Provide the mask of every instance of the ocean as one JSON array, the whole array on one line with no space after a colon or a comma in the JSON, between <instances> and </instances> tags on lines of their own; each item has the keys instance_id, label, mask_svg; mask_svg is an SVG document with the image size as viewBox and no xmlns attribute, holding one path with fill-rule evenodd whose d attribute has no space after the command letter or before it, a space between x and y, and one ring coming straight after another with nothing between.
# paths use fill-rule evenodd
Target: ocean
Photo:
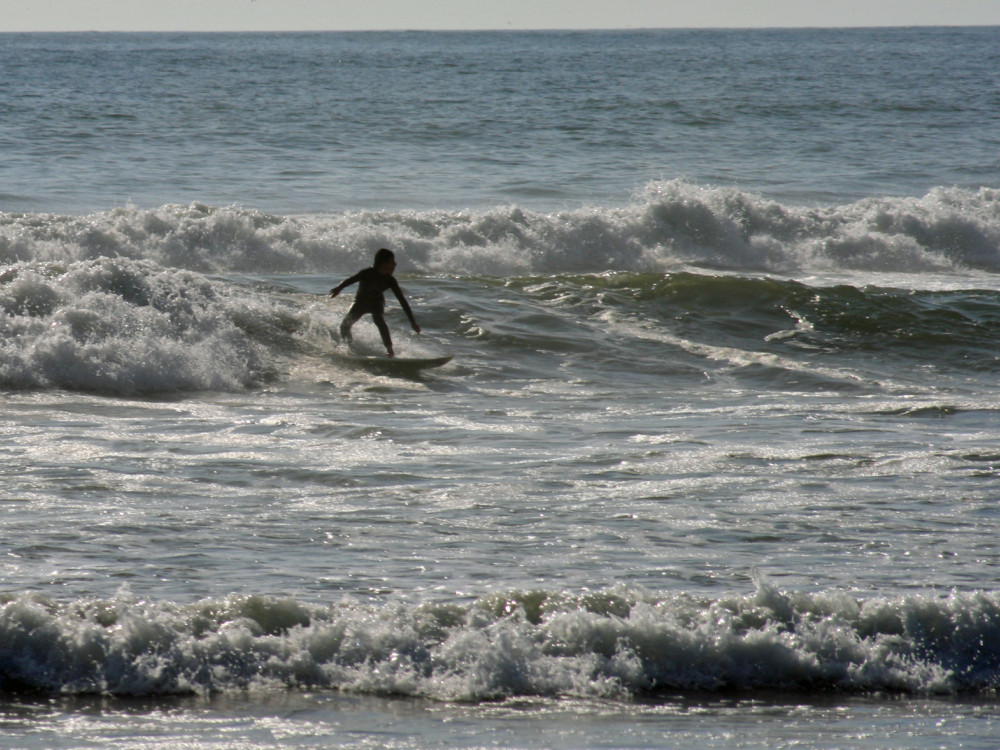
<instances>
[{"instance_id":1,"label":"ocean","mask_svg":"<svg viewBox=\"0 0 1000 750\"><path fill-rule=\"evenodd\" d=\"M0 35L0 748L792 748L996 748L1000 736L1000 220L1000 28L578 32ZM396 251L398 279L423 330L416 336L391 294L386 312L399 356L454 356L439 370L373 372L349 358L337 332L354 290L331 300L328 290L364 267L381 246ZM379 346L369 317L353 328L358 344Z\"/></svg>"}]
</instances>

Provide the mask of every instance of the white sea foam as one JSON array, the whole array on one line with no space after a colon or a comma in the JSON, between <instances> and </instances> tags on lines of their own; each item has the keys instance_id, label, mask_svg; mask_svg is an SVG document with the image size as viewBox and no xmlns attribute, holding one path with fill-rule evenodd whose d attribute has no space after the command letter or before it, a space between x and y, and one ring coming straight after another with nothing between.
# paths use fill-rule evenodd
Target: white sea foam
<instances>
[{"instance_id":1,"label":"white sea foam","mask_svg":"<svg viewBox=\"0 0 1000 750\"><path fill-rule=\"evenodd\" d=\"M1000 656L1000 602L985 592L936 598L922 595L859 601L842 592L786 593L762 582L754 594L713 600L678 596L658 599L637 591L615 590L579 596L533 591L494 594L468 605L423 603L373 606L346 600L325 607L286 599L236 595L189 605L138 600L123 590L115 599L58 603L31 596L7 597L0 609L0 689L29 688L55 692L142 695L271 688L330 689L454 700L479 700L515 696L583 696L613 698L665 690L774 689L809 692L819 689L859 692L891 690L920 694L952 694L996 689L995 663Z\"/></svg>"},{"instance_id":2,"label":"white sea foam","mask_svg":"<svg viewBox=\"0 0 1000 750\"><path fill-rule=\"evenodd\" d=\"M164 269L150 262L105 257L93 260L61 262L21 262L7 267L0 276L0 333L0 382L4 387L19 389L54 387L123 393L202 389L228 390L261 383L273 374L284 331L282 327L296 313L262 297L249 294L232 285L183 270Z\"/></svg>"},{"instance_id":3,"label":"white sea foam","mask_svg":"<svg viewBox=\"0 0 1000 750\"><path fill-rule=\"evenodd\" d=\"M152 211L127 207L83 217L10 214L0 215L0 261L68 261L110 256L152 260L164 266L207 272L341 272L368 263L374 250L384 245L400 251L400 271L466 275L522 275L534 273L619 270L662 271L689 265L721 269L792 273L860 270L926 272L968 269L1000 271L1000 190L938 188L919 198L874 197L848 205L807 207L782 204L753 193L672 181L651 183L628 204L620 207L588 207L545 214L511 206L482 211L371 212L277 216L234 207L168 205Z\"/></svg>"}]
</instances>

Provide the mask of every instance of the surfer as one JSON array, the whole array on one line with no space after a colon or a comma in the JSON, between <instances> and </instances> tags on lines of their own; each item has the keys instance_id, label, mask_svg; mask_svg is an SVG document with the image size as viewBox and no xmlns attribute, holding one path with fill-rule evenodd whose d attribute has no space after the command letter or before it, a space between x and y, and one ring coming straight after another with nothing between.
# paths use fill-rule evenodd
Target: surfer
<instances>
[{"instance_id":1,"label":"surfer","mask_svg":"<svg viewBox=\"0 0 1000 750\"><path fill-rule=\"evenodd\" d=\"M396 264L394 253L390 250L383 248L376 252L372 267L366 268L341 283L330 291L330 297L337 297L343 289L355 283L359 284L355 300L340 326L340 336L346 341L351 341L351 328L363 315L370 314L378 330L389 357L395 357L390 333L384 317L385 298L384 291L391 289L408 317L414 331L419 334L421 330L393 274Z\"/></svg>"}]
</instances>

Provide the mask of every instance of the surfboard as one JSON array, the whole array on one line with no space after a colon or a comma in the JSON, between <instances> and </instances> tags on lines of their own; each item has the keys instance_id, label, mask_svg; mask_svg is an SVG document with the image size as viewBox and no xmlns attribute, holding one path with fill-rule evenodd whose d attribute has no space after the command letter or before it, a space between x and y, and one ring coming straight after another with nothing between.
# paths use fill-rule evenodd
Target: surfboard
<instances>
[{"instance_id":1,"label":"surfboard","mask_svg":"<svg viewBox=\"0 0 1000 750\"><path fill-rule=\"evenodd\" d=\"M402 375L415 375L426 369L431 369L443 366L452 360L452 355L432 357L395 357L349 354L344 358L349 362L365 369L379 374Z\"/></svg>"}]
</instances>

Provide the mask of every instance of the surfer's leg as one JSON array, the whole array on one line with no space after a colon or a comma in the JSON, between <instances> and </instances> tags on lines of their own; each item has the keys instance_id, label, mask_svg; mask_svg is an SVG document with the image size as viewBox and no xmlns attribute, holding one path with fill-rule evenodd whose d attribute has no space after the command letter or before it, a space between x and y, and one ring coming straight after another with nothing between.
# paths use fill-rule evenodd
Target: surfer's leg
<instances>
[{"instance_id":1,"label":"surfer's leg","mask_svg":"<svg viewBox=\"0 0 1000 750\"><path fill-rule=\"evenodd\" d=\"M351 329L360 317L355 310L351 309L341 322L340 327L340 335L342 340L349 342L352 340Z\"/></svg>"},{"instance_id":2,"label":"surfer's leg","mask_svg":"<svg viewBox=\"0 0 1000 750\"><path fill-rule=\"evenodd\" d=\"M388 356L394 356L393 347L389 329L382 313L375 310L372 314L373 320L380 334L383 343L387 350Z\"/></svg>"}]
</instances>

